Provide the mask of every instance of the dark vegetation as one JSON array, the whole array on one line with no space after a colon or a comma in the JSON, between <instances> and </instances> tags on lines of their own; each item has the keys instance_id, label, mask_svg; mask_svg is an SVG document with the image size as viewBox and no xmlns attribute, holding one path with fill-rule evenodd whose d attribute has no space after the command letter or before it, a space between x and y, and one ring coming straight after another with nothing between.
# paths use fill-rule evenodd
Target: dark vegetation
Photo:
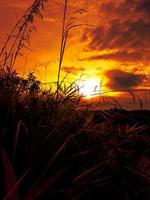
<instances>
[{"instance_id":1,"label":"dark vegetation","mask_svg":"<svg viewBox=\"0 0 150 200\"><path fill-rule=\"evenodd\" d=\"M150 169L150 141L149 137L150 131L150 111L129 111L119 110L99 111L77 110L79 100L75 93L63 93L58 103L55 93L48 91L44 91L40 89L40 82L36 80L33 74L29 74L27 78L23 79L13 72L7 73L0 77L0 142L1 150L0 155L1 163L0 167L1 199L61 199L149 199Z\"/></svg>"},{"instance_id":2,"label":"dark vegetation","mask_svg":"<svg viewBox=\"0 0 150 200\"><path fill-rule=\"evenodd\" d=\"M57 89L54 93L52 89L46 90L41 89L41 82L37 80L33 73L28 74L26 78L23 78L13 70L13 66L18 55L24 43L24 36L16 37L14 46L8 51L7 42L1 52L0 97L0 199L11 200L47 200L51 199L80 200L113 200L150 200L150 111L128 111L117 109L105 111L101 111L79 110L80 97L78 94L78 89L73 82L68 87L61 80L56 83ZM39 6L43 6L42 2L47 1L34 1L40 4L33 4L29 12L24 16L30 16L29 19L39 12ZM18 41L22 41L21 45L18 50ZM31 23L31 19L27 22Z\"/></svg>"}]
</instances>

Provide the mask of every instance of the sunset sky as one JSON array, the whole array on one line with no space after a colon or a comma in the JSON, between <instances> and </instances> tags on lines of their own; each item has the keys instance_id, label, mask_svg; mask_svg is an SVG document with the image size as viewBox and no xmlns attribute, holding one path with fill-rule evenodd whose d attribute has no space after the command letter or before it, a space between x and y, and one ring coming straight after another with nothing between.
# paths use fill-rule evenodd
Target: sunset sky
<instances>
[{"instance_id":1,"label":"sunset sky","mask_svg":"<svg viewBox=\"0 0 150 200\"><path fill-rule=\"evenodd\" d=\"M149 89L149 80L144 76L150 73L150 0L84 0L69 0L67 18L76 17L76 24L87 24L91 26L77 27L70 32L67 43L62 69L62 76L69 72L68 79L73 80L77 79L82 76L84 79L95 78L100 79L105 89L118 90L139 89ZM32 33L31 42L31 51L24 51L24 57L20 57L16 66L17 70L21 72L26 72L34 69L42 81L45 81L45 70L47 70L46 80L51 81L55 81L58 68L59 55L63 9L64 0L49 0L45 7L44 16L43 20L37 18L36 22L37 32ZM0 0L0 45L1 45L17 20L24 12L33 1L31 0ZM84 12L75 12L79 10Z\"/></svg>"}]
</instances>

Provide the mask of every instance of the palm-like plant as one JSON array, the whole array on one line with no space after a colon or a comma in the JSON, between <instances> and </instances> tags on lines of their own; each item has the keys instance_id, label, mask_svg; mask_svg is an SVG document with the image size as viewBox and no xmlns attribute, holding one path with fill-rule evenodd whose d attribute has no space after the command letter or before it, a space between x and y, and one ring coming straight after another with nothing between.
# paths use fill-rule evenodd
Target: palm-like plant
<instances>
[{"instance_id":1,"label":"palm-like plant","mask_svg":"<svg viewBox=\"0 0 150 200\"><path fill-rule=\"evenodd\" d=\"M35 16L40 16L41 18L43 17L42 12L42 11L44 8L45 3L49 2L47 1L49 0L34 0L33 4L28 8L24 14L18 21L15 25L4 43L0 52L0 69L3 70L7 70L12 71L13 68L15 64L16 60L19 55L22 55L22 49L25 48L30 48L30 36L32 31L37 29L36 28L34 24L33 24Z\"/></svg>"}]
</instances>

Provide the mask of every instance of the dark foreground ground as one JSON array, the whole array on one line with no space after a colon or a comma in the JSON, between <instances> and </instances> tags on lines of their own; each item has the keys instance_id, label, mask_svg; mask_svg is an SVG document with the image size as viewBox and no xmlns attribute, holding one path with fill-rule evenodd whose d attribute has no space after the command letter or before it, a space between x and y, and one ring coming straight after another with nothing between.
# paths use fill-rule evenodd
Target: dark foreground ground
<instances>
[{"instance_id":1,"label":"dark foreground ground","mask_svg":"<svg viewBox=\"0 0 150 200\"><path fill-rule=\"evenodd\" d=\"M59 88L58 94L52 94L51 91L41 91L39 87L39 83L31 73L26 80L19 77L14 73L8 73L0 78L0 199L11 200L96 200L150 200L150 111L125 111L116 109L102 112L98 111L81 110L77 110L78 104L78 99L70 88L66 89Z\"/></svg>"},{"instance_id":2,"label":"dark foreground ground","mask_svg":"<svg viewBox=\"0 0 150 200\"><path fill-rule=\"evenodd\" d=\"M126 111L120 110L102 111L78 111L71 113L53 121L53 119L42 117L38 115L37 111L29 110L24 110L23 114L20 108L15 110L15 114L11 111L11 120L9 114L5 115L4 104L1 108L1 138L0 142L1 146L0 169L0 191L1 199L17 200L22 199L28 200L33 199L42 200L57 199L74 200L78 199L89 200L112 200L110 199L118 200L150 200L150 111ZM7 119L7 127L4 127Z\"/></svg>"}]
</instances>

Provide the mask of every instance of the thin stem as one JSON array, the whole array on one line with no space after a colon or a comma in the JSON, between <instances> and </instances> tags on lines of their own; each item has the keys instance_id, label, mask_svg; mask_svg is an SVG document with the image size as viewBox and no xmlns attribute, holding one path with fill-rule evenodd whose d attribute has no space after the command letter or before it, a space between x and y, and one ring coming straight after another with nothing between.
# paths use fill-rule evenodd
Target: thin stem
<instances>
[{"instance_id":1,"label":"thin stem","mask_svg":"<svg viewBox=\"0 0 150 200\"><path fill-rule=\"evenodd\" d=\"M62 32L61 44L60 53L59 66L58 70L57 83L57 100L58 98L58 92L59 88L60 76L62 63L64 54L64 50L66 43L66 39L67 39L64 33L65 31L66 18L67 14L67 8L68 0L65 0L64 11L63 17Z\"/></svg>"},{"instance_id":2,"label":"thin stem","mask_svg":"<svg viewBox=\"0 0 150 200\"><path fill-rule=\"evenodd\" d=\"M0 67L2 67L3 71L5 67L6 69L6 65L11 71L13 67L20 52L25 46L25 42L28 42L29 44L29 34L32 32L31 27L33 28L34 27L32 24L34 20L35 15L40 15L38 16L42 17L41 10L45 9L44 8L44 3L48 2L48 0L34 0L34 1L31 6L27 9L25 13L18 21L11 31L2 48L0 51Z\"/></svg>"}]
</instances>

